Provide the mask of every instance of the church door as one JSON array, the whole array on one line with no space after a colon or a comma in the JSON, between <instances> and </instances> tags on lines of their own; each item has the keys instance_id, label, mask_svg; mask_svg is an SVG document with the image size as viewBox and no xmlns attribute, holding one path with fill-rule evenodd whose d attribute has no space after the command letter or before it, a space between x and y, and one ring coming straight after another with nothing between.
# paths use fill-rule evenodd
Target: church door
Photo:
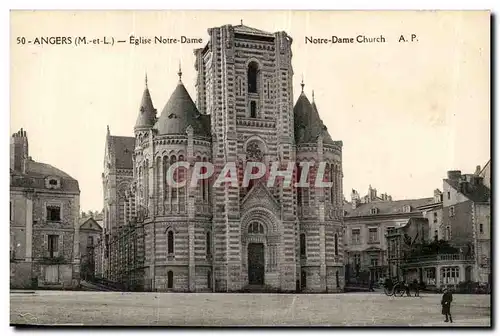
<instances>
[{"instance_id":1,"label":"church door","mask_svg":"<svg viewBox=\"0 0 500 336\"><path fill-rule=\"evenodd\" d=\"M264 273L265 269L264 268L265 264L264 257L264 244L260 243L250 243L248 246L248 276L250 285L264 285Z\"/></svg>"}]
</instances>

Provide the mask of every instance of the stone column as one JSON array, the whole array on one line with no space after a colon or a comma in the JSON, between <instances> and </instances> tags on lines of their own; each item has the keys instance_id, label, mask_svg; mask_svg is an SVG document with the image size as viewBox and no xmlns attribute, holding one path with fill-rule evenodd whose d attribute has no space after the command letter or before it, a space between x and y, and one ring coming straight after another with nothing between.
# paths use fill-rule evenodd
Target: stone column
<instances>
[{"instance_id":1,"label":"stone column","mask_svg":"<svg viewBox=\"0 0 500 336\"><path fill-rule=\"evenodd\" d=\"M436 266L435 268L435 272L436 278L435 276L436 282L436 287L438 288L440 287L441 279L441 268L440 266Z\"/></svg>"}]
</instances>

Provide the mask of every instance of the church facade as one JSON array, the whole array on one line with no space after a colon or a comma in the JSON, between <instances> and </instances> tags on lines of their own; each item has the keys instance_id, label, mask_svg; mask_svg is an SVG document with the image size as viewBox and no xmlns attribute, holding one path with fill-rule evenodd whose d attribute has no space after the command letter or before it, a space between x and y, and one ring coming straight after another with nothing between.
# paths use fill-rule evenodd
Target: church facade
<instances>
[{"instance_id":1,"label":"church facade","mask_svg":"<svg viewBox=\"0 0 500 336\"><path fill-rule=\"evenodd\" d=\"M340 292L344 288L343 244L342 142L332 140L321 119L315 102L308 99L303 89L295 104L293 97L292 38L284 32L269 33L243 25L228 25L209 29L210 40L204 48L195 50L196 100L192 99L184 86L180 68L178 84L163 109L158 114L146 84L132 138L112 136L108 128L103 172L104 204L104 234L96 249L98 275L123 284L130 289L162 291L208 292L267 291L294 292ZM319 187L312 183L307 187L297 187L279 180L271 186L264 179L250 181L248 186L241 183L248 162L259 162L268 167L277 163L281 171L293 167L292 180L298 182L303 175L310 180L317 175L319 162L324 162L323 181L329 182L331 187ZM238 185L214 183L214 178L190 183L196 162L210 162L217 177L230 162L236 166ZM175 169L173 173L175 181L188 181L184 186L175 187L168 183L169 168L177 162L189 162L186 166ZM303 162L311 162L311 168L304 173Z\"/></svg>"}]
</instances>

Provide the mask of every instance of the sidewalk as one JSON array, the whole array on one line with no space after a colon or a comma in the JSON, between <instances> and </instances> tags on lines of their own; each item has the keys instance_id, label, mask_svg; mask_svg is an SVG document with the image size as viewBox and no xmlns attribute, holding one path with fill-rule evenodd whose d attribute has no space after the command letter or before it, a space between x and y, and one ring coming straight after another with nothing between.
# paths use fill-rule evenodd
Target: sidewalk
<instances>
[{"instance_id":1,"label":"sidewalk","mask_svg":"<svg viewBox=\"0 0 500 336\"><path fill-rule=\"evenodd\" d=\"M10 293L13 294L35 294L35 291L34 290L30 290L14 289L10 289Z\"/></svg>"},{"instance_id":2,"label":"sidewalk","mask_svg":"<svg viewBox=\"0 0 500 336\"><path fill-rule=\"evenodd\" d=\"M473 327L491 327L491 317L484 317L482 318L467 319L463 320L463 319L454 320L453 323L444 322L444 320L427 323L417 324L410 324L410 326L415 327L421 326L424 327L435 327L433 326L440 327L460 327L464 326Z\"/></svg>"}]
</instances>

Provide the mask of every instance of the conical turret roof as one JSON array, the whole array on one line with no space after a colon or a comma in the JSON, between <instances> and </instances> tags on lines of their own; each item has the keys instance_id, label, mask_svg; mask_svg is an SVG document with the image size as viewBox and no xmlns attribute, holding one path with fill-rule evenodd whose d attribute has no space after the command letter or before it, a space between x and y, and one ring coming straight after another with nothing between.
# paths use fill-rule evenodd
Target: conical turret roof
<instances>
[{"instance_id":1,"label":"conical turret roof","mask_svg":"<svg viewBox=\"0 0 500 336\"><path fill-rule=\"evenodd\" d=\"M163 109L161 114L155 127L158 131L158 135L169 134L185 134L188 126L191 126L195 135L206 136L210 136L210 132L209 125L204 115L201 115L182 82L180 81Z\"/></svg>"},{"instance_id":2,"label":"conical turret roof","mask_svg":"<svg viewBox=\"0 0 500 336\"><path fill-rule=\"evenodd\" d=\"M136 121L135 128L152 128L156 121L156 110L153 105L150 93L147 84L147 76L146 78L146 86L144 90L141 102L140 109L138 117Z\"/></svg>"},{"instance_id":3,"label":"conical turret roof","mask_svg":"<svg viewBox=\"0 0 500 336\"><path fill-rule=\"evenodd\" d=\"M294 126L296 143L316 143L319 135L323 135L323 143L330 144L334 143L321 119L315 102L311 104L303 90L294 107Z\"/></svg>"}]
</instances>

